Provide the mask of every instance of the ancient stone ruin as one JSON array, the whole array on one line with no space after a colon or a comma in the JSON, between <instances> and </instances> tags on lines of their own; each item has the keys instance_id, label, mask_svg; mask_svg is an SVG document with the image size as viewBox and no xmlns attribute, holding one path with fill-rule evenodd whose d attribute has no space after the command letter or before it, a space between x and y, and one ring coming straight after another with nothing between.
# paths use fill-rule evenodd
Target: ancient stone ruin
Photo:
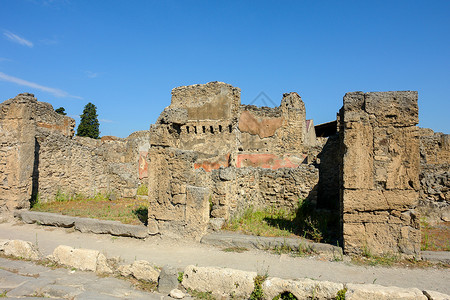
<instances>
[{"instance_id":1,"label":"ancient stone ruin","mask_svg":"<svg viewBox=\"0 0 450 300\"><path fill-rule=\"evenodd\" d=\"M105 193L112 198L135 197L139 185L147 183L149 192L148 232L152 234L200 239L212 224L216 225L238 216L248 207L261 208L271 207L295 210L300 200L308 199L316 208L337 213L340 217L340 226L336 225L345 253L359 253L369 249L373 254L396 253L415 255L420 251L420 214L435 222L450 220L449 168L450 162L449 135L417 128L418 119L417 92L347 93L336 121L314 127L312 120L306 120L304 103L297 93L284 93L279 107L271 108L240 104L240 89L221 82L212 82L205 84L173 88L171 103L149 130L134 133L125 139L107 137L97 140L73 136L74 119L56 114L50 104L37 101L32 94L21 94L0 104L0 217L9 218L15 209L28 208L38 197L41 202L52 201L57 194L71 195Z\"/></svg>"},{"instance_id":2,"label":"ancient stone ruin","mask_svg":"<svg viewBox=\"0 0 450 300\"><path fill-rule=\"evenodd\" d=\"M240 90L225 83L212 82L207 84L176 88L172 92L172 104L164 110L156 123L150 129L149 172L149 230L154 233L190 235L198 239L205 234L208 227L209 217L229 219L250 206L257 207L283 207L292 210L296 208L299 198L314 197L314 189L318 179L318 172L316 168L307 163L315 149L316 142L313 127L306 122L304 103L297 93L284 94L279 108L260 108L240 104Z\"/></svg>"}]
</instances>

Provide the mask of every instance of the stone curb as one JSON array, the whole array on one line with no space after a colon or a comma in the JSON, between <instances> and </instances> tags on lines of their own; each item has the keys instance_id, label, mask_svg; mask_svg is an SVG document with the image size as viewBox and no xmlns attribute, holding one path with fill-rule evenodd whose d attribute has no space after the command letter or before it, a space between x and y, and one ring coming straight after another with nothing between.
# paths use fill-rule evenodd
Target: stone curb
<instances>
[{"instance_id":1,"label":"stone curb","mask_svg":"<svg viewBox=\"0 0 450 300\"><path fill-rule=\"evenodd\" d=\"M148 230L146 226L123 224L117 221L100 220L94 219L76 217L44 212L36 212L24 210L18 210L20 211L15 211L14 216L29 224L34 223L51 226L64 227L68 228L72 227L81 232L87 232L99 234L109 234L117 236L140 238L146 238L148 235Z\"/></svg>"},{"instance_id":2,"label":"stone curb","mask_svg":"<svg viewBox=\"0 0 450 300\"><path fill-rule=\"evenodd\" d=\"M274 295L289 292L299 299L336 299L337 293L346 290L345 299L355 300L370 299L394 299L405 300L409 299L438 300L450 299L449 295L427 290L421 291L415 288L409 288L389 287L372 284L337 283L325 281L317 281L306 278L294 279L282 279L274 277L264 279L260 287L264 294L263 299L272 299ZM184 269L182 285L193 290L209 292L216 296L226 299L247 299L252 291L256 289L254 282L257 273L226 268L212 267L201 267L190 265ZM161 277L161 273L150 263L146 261L137 261L130 265L117 266L118 258L108 258L98 251L89 249L77 249L67 246L59 245L48 258L59 264L100 273L131 275L136 278L154 281ZM15 257L24 258L24 252L33 254L25 258L32 260L39 260L43 258L30 242L18 240L0 240L0 252ZM171 277L177 276L177 272L169 272ZM148 270L153 271L148 274Z\"/></svg>"},{"instance_id":3,"label":"stone curb","mask_svg":"<svg viewBox=\"0 0 450 300\"><path fill-rule=\"evenodd\" d=\"M310 251L327 256L338 257L342 257L343 253L342 248L328 244L318 243L314 243L308 240L300 238L267 237L253 236L227 232L225 233L221 232L219 233L213 233L206 235L201 239L201 243L217 246L230 247L240 247L258 249L263 250L280 248L281 247L287 247L296 251Z\"/></svg>"},{"instance_id":4,"label":"stone curb","mask_svg":"<svg viewBox=\"0 0 450 300\"><path fill-rule=\"evenodd\" d=\"M439 263L450 264L450 252L448 251L422 251L421 254L421 256L423 260L435 263Z\"/></svg>"}]
</instances>

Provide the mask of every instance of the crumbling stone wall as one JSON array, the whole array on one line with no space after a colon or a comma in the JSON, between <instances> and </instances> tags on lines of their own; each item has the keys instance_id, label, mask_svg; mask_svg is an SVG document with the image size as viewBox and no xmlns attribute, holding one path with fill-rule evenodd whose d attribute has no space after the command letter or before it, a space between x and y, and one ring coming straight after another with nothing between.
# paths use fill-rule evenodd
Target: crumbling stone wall
<instances>
[{"instance_id":1,"label":"crumbling stone wall","mask_svg":"<svg viewBox=\"0 0 450 300\"><path fill-rule=\"evenodd\" d=\"M11 216L13 209L30 208L30 201L38 200L44 202L53 200L58 192L62 192L69 196L75 194L82 194L89 196L99 193L113 192L118 196L131 197L135 196L138 185L142 182L147 183L148 173L146 157L149 145L149 131L133 133L128 139L108 138L101 140L96 140L88 138L73 137L75 121L69 117L57 114L49 103L39 102L32 94L20 94L0 104L0 212L4 217Z\"/></svg>"},{"instance_id":2,"label":"crumbling stone wall","mask_svg":"<svg viewBox=\"0 0 450 300\"><path fill-rule=\"evenodd\" d=\"M208 207L208 217L228 219L237 215L250 206L257 208L274 207L292 210L296 208L300 198L316 198L315 187L318 181L318 172L314 165L307 166L308 157L318 153L310 150L316 146L314 128L311 121L306 122L304 103L297 93L284 94L280 106L275 108L249 106L240 104L240 90L228 84L219 82L211 82L207 84L176 88L172 91L172 104L163 111L158 120L150 129L149 176L149 224L152 233L178 234L191 232L195 238L204 230L205 223L200 231L193 232L194 225L189 223L187 212L188 205L183 202L188 197L185 193L186 185L205 188L209 194L202 207ZM183 186L181 193L179 186Z\"/></svg>"},{"instance_id":3,"label":"crumbling stone wall","mask_svg":"<svg viewBox=\"0 0 450 300\"><path fill-rule=\"evenodd\" d=\"M429 129L424 129L420 128L420 173L419 177L420 181L419 206L419 210L422 216L430 223L436 223L444 221L450 222L450 135L441 133L436 133Z\"/></svg>"},{"instance_id":4,"label":"crumbling stone wall","mask_svg":"<svg viewBox=\"0 0 450 300\"><path fill-rule=\"evenodd\" d=\"M416 126L418 119L417 92L403 92L347 93L344 98L344 104L341 110L341 126L340 130L342 147L341 190L341 201L344 250L348 253L360 253L365 250L375 254L392 253L418 254L420 250L420 228L418 216L415 210L418 202L419 180L419 132Z\"/></svg>"},{"instance_id":5,"label":"crumbling stone wall","mask_svg":"<svg viewBox=\"0 0 450 300\"><path fill-rule=\"evenodd\" d=\"M38 171L36 161L39 153L36 141L36 137L39 132L61 134L59 135L69 136L73 135L73 130L74 122L71 118L59 115L55 113L49 104L36 101L33 94L24 93L19 95L0 104L0 212L3 217L9 217L14 209L29 208L32 196L37 194ZM49 108L53 112L49 114Z\"/></svg>"},{"instance_id":6,"label":"crumbling stone wall","mask_svg":"<svg viewBox=\"0 0 450 300\"><path fill-rule=\"evenodd\" d=\"M219 217L227 219L239 215L248 208L262 209L267 208L283 209L287 211L295 211L298 207L299 200L303 200L307 199L315 202L317 195L316 188L318 181L318 170L315 166L303 164L295 168L284 168L274 169L257 167L257 168L252 167L221 169L213 172L212 177L213 181L212 188L213 192L211 214L214 217ZM216 192L214 188L228 183L228 190L218 188ZM228 192L224 194L224 190Z\"/></svg>"},{"instance_id":7,"label":"crumbling stone wall","mask_svg":"<svg viewBox=\"0 0 450 300\"><path fill-rule=\"evenodd\" d=\"M63 193L69 197L78 194L86 196L92 196L100 193L114 197L134 197L139 183L138 159L139 155L137 149L126 139L104 141L83 137L75 137L71 139L61 135L51 134L53 135L40 135L37 139L39 150L39 197L41 202L52 201L57 193Z\"/></svg>"}]
</instances>

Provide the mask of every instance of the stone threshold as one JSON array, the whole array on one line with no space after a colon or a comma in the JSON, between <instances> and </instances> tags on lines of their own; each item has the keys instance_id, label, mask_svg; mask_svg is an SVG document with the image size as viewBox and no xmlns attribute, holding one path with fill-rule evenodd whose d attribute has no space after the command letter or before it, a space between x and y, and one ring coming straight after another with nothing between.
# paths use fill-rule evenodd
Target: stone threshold
<instances>
[{"instance_id":1,"label":"stone threshold","mask_svg":"<svg viewBox=\"0 0 450 300\"><path fill-rule=\"evenodd\" d=\"M269 250L283 249L307 253L317 254L329 257L342 258L343 254L342 248L329 244L313 242L304 238L272 237L267 237L247 235L226 231L216 232L206 235L201 239L201 243L222 247L241 247L250 249Z\"/></svg>"},{"instance_id":2,"label":"stone threshold","mask_svg":"<svg viewBox=\"0 0 450 300\"><path fill-rule=\"evenodd\" d=\"M20 219L24 222L30 224L34 223L42 225L70 228L72 227L77 230L83 233L110 234L110 235L128 237L138 238L142 239L148 237L148 230L146 226L124 224L118 221L100 220L96 219L76 217L44 212L36 212L25 210L17 210L13 213L15 217Z\"/></svg>"}]
</instances>

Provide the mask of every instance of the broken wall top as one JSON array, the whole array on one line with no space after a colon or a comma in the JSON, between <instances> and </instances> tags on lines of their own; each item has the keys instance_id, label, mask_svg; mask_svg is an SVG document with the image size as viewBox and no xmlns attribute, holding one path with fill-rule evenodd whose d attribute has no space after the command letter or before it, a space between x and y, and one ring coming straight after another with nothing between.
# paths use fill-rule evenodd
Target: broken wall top
<instances>
[{"instance_id":1,"label":"broken wall top","mask_svg":"<svg viewBox=\"0 0 450 300\"><path fill-rule=\"evenodd\" d=\"M0 119L29 119L35 121L38 129L44 133L47 132L57 132L66 136L71 137L74 135L75 120L69 117L56 113L51 104L37 101L33 94L27 93L17 94L17 97L7 100L0 104Z\"/></svg>"},{"instance_id":2,"label":"broken wall top","mask_svg":"<svg viewBox=\"0 0 450 300\"><path fill-rule=\"evenodd\" d=\"M186 111L186 121L213 120L224 120L231 119L238 111L240 104L240 89L222 82L210 82L206 84L199 84L188 86L177 87L172 90L172 96L171 105L167 108L172 109L181 109Z\"/></svg>"},{"instance_id":3,"label":"broken wall top","mask_svg":"<svg viewBox=\"0 0 450 300\"><path fill-rule=\"evenodd\" d=\"M343 122L360 121L365 120L375 124L380 127L392 126L397 127L404 127L418 125L418 95L417 91L391 91L389 92L371 92L367 93L359 92L355 92L347 93L344 97L343 111L345 111Z\"/></svg>"}]
</instances>

